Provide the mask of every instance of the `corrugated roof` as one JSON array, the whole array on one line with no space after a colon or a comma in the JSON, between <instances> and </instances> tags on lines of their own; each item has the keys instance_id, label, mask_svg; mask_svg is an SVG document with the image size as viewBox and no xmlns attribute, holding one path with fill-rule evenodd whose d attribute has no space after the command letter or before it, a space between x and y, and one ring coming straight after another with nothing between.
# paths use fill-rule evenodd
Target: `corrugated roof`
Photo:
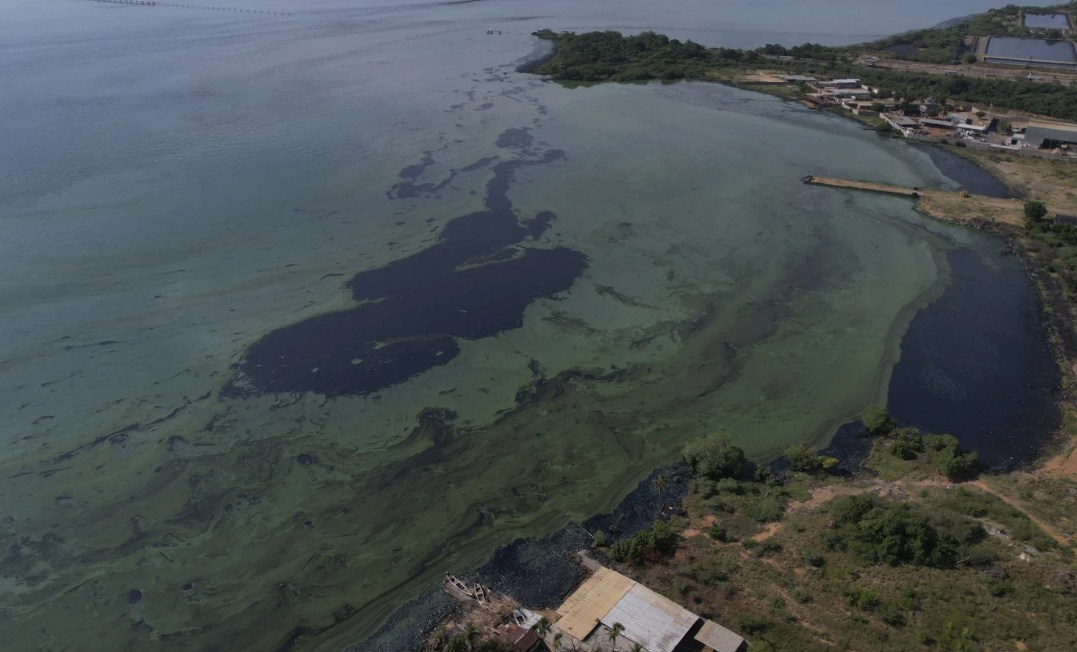
<instances>
[{"instance_id":1,"label":"corrugated roof","mask_svg":"<svg viewBox=\"0 0 1077 652\"><path fill-rule=\"evenodd\" d=\"M695 640L718 652L736 652L744 642L743 638L735 633L709 620L705 620L703 625L699 632L694 636Z\"/></svg>"},{"instance_id":2,"label":"corrugated roof","mask_svg":"<svg viewBox=\"0 0 1077 652\"><path fill-rule=\"evenodd\" d=\"M1027 143L1039 146L1045 141L1055 141L1071 143L1077 143L1077 131L1069 129L1034 125L1029 125L1026 130L1025 139Z\"/></svg>"},{"instance_id":3,"label":"corrugated roof","mask_svg":"<svg viewBox=\"0 0 1077 652\"><path fill-rule=\"evenodd\" d=\"M579 640L584 640L601 620L636 583L623 575L602 567L583 583L573 594L569 596L557 611L562 616L557 622L558 628Z\"/></svg>"},{"instance_id":4,"label":"corrugated roof","mask_svg":"<svg viewBox=\"0 0 1077 652\"><path fill-rule=\"evenodd\" d=\"M621 623L624 627L624 637L640 644L650 652L671 652L700 618L672 601L639 584L635 584L601 620L603 625L612 628L615 623Z\"/></svg>"}]
</instances>

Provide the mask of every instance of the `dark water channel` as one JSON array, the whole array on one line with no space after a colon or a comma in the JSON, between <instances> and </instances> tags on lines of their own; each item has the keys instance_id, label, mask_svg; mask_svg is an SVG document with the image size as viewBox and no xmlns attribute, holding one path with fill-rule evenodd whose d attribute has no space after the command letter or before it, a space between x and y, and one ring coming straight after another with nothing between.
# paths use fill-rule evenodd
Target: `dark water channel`
<instances>
[{"instance_id":1,"label":"dark water channel","mask_svg":"<svg viewBox=\"0 0 1077 652\"><path fill-rule=\"evenodd\" d=\"M917 313L902 342L901 358L893 371L889 391L889 408L898 422L935 433L949 433L958 438L964 447L977 452L982 462L991 468L1004 469L1033 461L1057 424L1058 371L1046 342L1038 297L1017 256L998 255L986 262L977 251L957 248L948 255L953 279L941 298Z\"/></svg>"},{"instance_id":2,"label":"dark water channel","mask_svg":"<svg viewBox=\"0 0 1077 652\"><path fill-rule=\"evenodd\" d=\"M948 433L957 437L965 448L976 451L984 464L993 469L1006 469L1033 461L1058 423L1058 371L1047 343L1038 294L1019 257L1009 254L1004 242L985 234L999 245L993 248L990 242L976 248L963 247L949 251L948 258L953 278L941 297L917 313L902 341L900 360L893 371L889 388L889 409L898 422L935 433ZM1002 182L967 160L936 147L918 146L928 154L941 172L973 193L1002 197L1010 196Z\"/></svg>"}]
</instances>

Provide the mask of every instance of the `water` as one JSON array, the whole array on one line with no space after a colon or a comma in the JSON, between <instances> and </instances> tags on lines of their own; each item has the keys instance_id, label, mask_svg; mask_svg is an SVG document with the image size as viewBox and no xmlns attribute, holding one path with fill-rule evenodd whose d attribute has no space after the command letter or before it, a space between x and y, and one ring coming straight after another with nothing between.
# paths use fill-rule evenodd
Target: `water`
<instances>
[{"instance_id":1,"label":"water","mask_svg":"<svg viewBox=\"0 0 1077 652\"><path fill-rule=\"evenodd\" d=\"M672 462L686 440L724 429L755 456L774 455L796 440L823 440L866 405L884 398L906 327L920 309L944 294L952 251L985 251L980 235L924 221L905 200L807 187L797 181L807 173L954 188L925 154L841 120L760 95L701 84L566 89L514 71L516 63L538 50L533 29L653 28L716 45L854 41L917 25L914 7L842 2L808 8L796 3L669 4L588 2L397 5L333 1L262 3L290 18L73 1L50 4L17 0L0 6L1 261L0 392L2 547L0 582L7 638L13 649L76 647L89 639L102 649L273 649L292 639L334 650L361 639L446 570L478 566L500 545L606 511L653 468ZM970 14L990 2L957 2L948 12ZM998 328L1026 327L1021 315Z\"/></svg>"},{"instance_id":2,"label":"water","mask_svg":"<svg viewBox=\"0 0 1077 652\"><path fill-rule=\"evenodd\" d=\"M1041 15L1029 14L1024 15L1024 25L1028 28L1070 30L1070 22L1067 14L1043 14Z\"/></svg>"},{"instance_id":3,"label":"water","mask_svg":"<svg viewBox=\"0 0 1077 652\"><path fill-rule=\"evenodd\" d=\"M1077 62L1077 54L1072 43L1068 41L1051 41L1040 39L1026 39L1007 37L991 37L988 45L987 56L992 57L1001 57L1013 59L1029 59L1070 63Z\"/></svg>"}]
</instances>

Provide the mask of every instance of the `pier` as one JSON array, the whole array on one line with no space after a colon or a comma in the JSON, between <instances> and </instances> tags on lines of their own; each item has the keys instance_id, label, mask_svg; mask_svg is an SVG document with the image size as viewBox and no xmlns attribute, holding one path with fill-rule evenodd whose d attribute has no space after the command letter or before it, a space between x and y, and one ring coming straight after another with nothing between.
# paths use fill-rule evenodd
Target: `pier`
<instances>
[{"instance_id":1,"label":"pier","mask_svg":"<svg viewBox=\"0 0 1077 652\"><path fill-rule=\"evenodd\" d=\"M1001 232L1024 227L1023 201L1012 198L999 198L970 194L963 190L959 191L900 186L883 183L809 175L801 179L804 184L851 190L856 190L905 197L915 200L917 211L940 220L959 224L970 225ZM1057 207L1048 207L1053 211Z\"/></svg>"},{"instance_id":2,"label":"pier","mask_svg":"<svg viewBox=\"0 0 1077 652\"><path fill-rule=\"evenodd\" d=\"M921 192L920 188L911 188L881 183L809 175L801 179L807 184L859 190L914 198L918 198Z\"/></svg>"}]
</instances>

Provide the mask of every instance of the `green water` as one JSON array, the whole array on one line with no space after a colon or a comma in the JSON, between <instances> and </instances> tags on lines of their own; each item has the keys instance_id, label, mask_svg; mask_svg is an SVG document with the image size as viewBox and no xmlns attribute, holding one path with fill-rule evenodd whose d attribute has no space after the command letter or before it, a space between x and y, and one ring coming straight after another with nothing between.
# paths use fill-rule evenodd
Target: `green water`
<instances>
[{"instance_id":1,"label":"green water","mask_svg":"<svg viewBox=\"0 0 1077 652\"><path fill-rule=\"evenodd\" d=\"M315 630L345 620L316 639L329 647L355 642L447 570L464 570L484 561L496 546L607 510L652 468L674 461L684 443L714 430L727 432L754 457L771 456L797 440L823 441L840 424L883 396L901 333L915 309L938 291L946 274L939 255L959 231L925 223L905 200L807 187L798 178L809 173L928 185L943 182L925 156L845 122L760 96L711 85L609 86L573 90L542 84L527 91L544 112L530 125L545 146L565 149L567 161L520 170L508 194L521 215L552 209L559 218L537 246L565 245L587 253L591 265L569 293L532 304L522 327L485 340L463 342L457 359L372 397L326 400L320 397L201 398L229 381L228 365L258 333L257 329L186 367L168 388L116 406L107 416L115 431L132 422L140 426L96 444L29 442L0 469L7 479L10 554L3 560L6 632L22 645L63 646L90 635L106 649L143 649L150 645L266 649L281 643L298 624ZM487 170L461 174L439 199L418 199L392 209L435 220L395 249L358 244L375 261L424 246L445 218L479 208ZM347 304L337 279L320 284L298 312L281 314L262 307L264 323L282 323ZM475 159L449 148L423 177L430 181ZM447 430L418 429L420 410L439 407L457 414ZM486 134L520 115L495 115ZM550 380L519 405L515 397ZM315 464L297 464L300 453L316 457ZM142 589L142 600L129 604L130 590Z\"/></svg>"}]
</instances>

